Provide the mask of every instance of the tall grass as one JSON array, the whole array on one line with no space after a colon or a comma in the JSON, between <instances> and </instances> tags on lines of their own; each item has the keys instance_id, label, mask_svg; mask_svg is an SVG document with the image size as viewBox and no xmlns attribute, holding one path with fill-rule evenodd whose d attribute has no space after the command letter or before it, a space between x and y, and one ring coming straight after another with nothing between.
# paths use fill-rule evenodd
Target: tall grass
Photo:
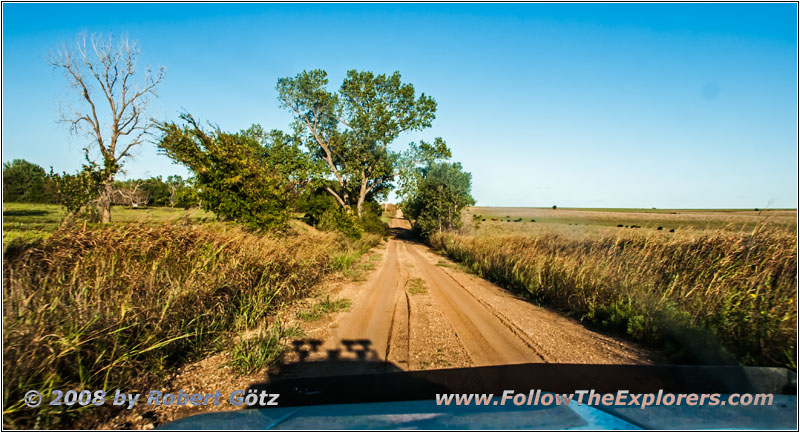
<instances>
[{"instance_id":1,"label":"tall grass","mask_svg":"<svg viewBox=\"0 0 800 433\"><path fill-rule=\"evenodd\" d=\"M265 325L276 308L311 289L334 266L333 257L353 251L335 236L311 231L278 237L254 235L223 224L189 225L185 226L132 224L76 230L61 230L31 244L6 248L3 266L4 324L4 425L16 428L87 427L111 405L88 409L74 408L67 410L46 405L31 410L22 403L23 394L32 388L47 396L52 389L142 390L154 385L178 365L216 347L230 346L241 331ZM271 332L264 347L273 347L276 334ZM87 422L80 419L87 409L93 411ZM270 358L271 350L262 350L264 359Z\"/></svg>"},{"instance_id":2,"label":"tall grass","mask_svg":"<svg viewBox=\"0 0 800 433\"><path fill-rule=\"evenodd\" d=\"M794 233L760 226L750 233L738 233L720 230L688 235L670 235L658 232L636 233L625 231L578 240L550 234L533 237L505 236L475 238L441 233L430 238L432 245L479 274L526 295L543 304L566 310L585 322L626 333L635 339L663 349L677 361L711 363L738 361L747 364L795 366L797 303L797 239Z\"/></svg>"}]
</instances>

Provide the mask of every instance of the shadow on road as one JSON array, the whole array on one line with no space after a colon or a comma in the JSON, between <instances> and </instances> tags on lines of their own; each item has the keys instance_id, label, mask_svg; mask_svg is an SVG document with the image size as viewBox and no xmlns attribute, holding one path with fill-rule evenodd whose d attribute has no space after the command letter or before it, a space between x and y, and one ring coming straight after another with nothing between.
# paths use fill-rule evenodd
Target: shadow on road
<instances>
[{"instance_id":1,"label":"shadow on road","mask_svg":"<svg viewBox=\"0 0 800 433\"><path fill-rule=\"evenodd\" d=\"M297 361L287 362L280 366L279 371L271 376L275 378L331 376L383 373L401 371L399 367L389 362L382 361L380 356L372 347L372 341L365 339L342 339L337 349L324 348L324 341L316 339L300 339L292 341L294 356L286 356Z\"/></svg>"},{"instance_id":2,"label":"shadow on road","mask_svg":"<svg viewBox=\"0 0 800 433\"><path fill-rule=\"evenodd\" d=\"M404 227L389 227L389 234L396 239L405 241L424 245L424 242L414 233L412 229Z\"/></svg>"}]
</instances>

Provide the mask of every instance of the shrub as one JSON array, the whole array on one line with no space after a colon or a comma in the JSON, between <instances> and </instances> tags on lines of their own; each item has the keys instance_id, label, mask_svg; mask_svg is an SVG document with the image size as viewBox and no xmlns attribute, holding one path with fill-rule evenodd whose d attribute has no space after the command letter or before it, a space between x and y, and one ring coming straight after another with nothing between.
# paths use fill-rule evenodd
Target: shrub
<instances>
[{"instance_id":1,"label":"shrub","mask_svg":"<svg viewBox=\"0 0 800 433\"><path fill-rule=\"evenodd\" d=\"M326 231L337 231L352 239L360 239L364 231L356 218L340 207L330 208L323 213L317 226L320 229Z\"/></svg>"}]
</instances>

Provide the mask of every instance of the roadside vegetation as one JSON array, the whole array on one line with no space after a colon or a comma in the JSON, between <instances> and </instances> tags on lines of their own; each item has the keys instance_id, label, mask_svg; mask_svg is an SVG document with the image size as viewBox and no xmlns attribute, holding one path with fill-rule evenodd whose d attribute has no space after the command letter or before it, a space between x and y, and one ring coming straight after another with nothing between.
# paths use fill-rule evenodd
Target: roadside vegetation
<instances>
[{"instance_id":1,"label":"roadside vegetation","mask_svg":"<svg viewBox=\"0 0 800 433\"><path fill-rule=\"evenodd\" d=\"M255 335L240 335L232 337L233 343L229 353L231 359L229 363L239 374L250 374L262 368L271 366L277 363L286 349L286 340L303 336L302 331L298 326L287 328L277 319L269 329L260 328Z\"/></svg>"},{"instance_id":2,"label":"roadside vegetation","mask_svg":"<svg viewBox=\"0 0 800 433\"><path fill-rule=\"evenodd\" d=\"M748 232L725 230L689 230L684 233L659 230L605 229L580 236L569 230L564 235L551 224L541 231L521 236L510 230L505 234L480 234L471 236L440 232L429 238L432 246L477 274L544 305L557 308L593 326L622 333L649 346L660 348L677 362L706 363L736 363L796 367L797 269L797 238L794 232L763 224Z\"/></svg>"},{"instance_id":3,"label":"roadside vegetation","mask_svg":"<svg viewBox=\"0 0 800 433\"><path fill-rule=\"evenodd\" d=\"M242 373L268 366L277 359L288 331L273 319L276 311L299 297L308 295L324 275L337 269L337 257L374 246L381 237L367 236L349 248L341 235L298 228L289 235L266 235L250 233L230 224L212 223L182 225L134 223L87 228L66 228L24 246L6 248L4 260L4 350L5 424L19 428L87 427L108 408L70 409L43 406L32 411L21 402L25 392L33 388L48 396L51 389L145 389L152 387L181 364L230 346L233 363ZM250 338L241 338L246 333L255 335Z\"/></svg>"},{"instance_id":4,"label":"roadside vegetation","mask_svg":"<svg viewBox=\"0 0 800 433\"><path fill-rule=\"evenodd\" d=\"M313 305L311 308L298 312L297 317L302 320L309 322L318 320L329 314L341 311L346 311L350 308L351 302L349 299L344 298L332 300L327 296L326 298Z\"/></svg>"}]
</instances>

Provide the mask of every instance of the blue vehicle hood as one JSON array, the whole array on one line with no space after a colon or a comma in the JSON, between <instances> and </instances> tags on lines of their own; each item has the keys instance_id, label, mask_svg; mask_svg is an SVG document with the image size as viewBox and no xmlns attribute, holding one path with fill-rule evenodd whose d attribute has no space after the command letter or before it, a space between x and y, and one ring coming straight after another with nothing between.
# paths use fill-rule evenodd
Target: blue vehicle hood
<instances>
[{"instance_id":1,"label":"blue vehicle hood","mask_svg":"<svg viewBox=\"0 0 800 433\"><path fill-rule=\"evenodd\" d=\"M514 365L344 376L294 378L253 385L251 389L280 394L279 406L200 414L162 425L158 429L207 430L246 430L285 429L294 430L381 430L404 429L445 430L624 430L649 429L692 430L698 429L797 430L796 374L785 368L722 366L631 366L540 364ZM573 401L566 405L437 405L434 396L438 393L492 393L499 397L505 389L539 389L551 393L570 393L580 389L597 389L600 393L626 389L633 393L648 393L660 390L673 393L719 393L724 399L732 393L771 393L774 403L765 406L655 405L642 409L637 406L591 406Z\"/></svg>"}]
</instances>

